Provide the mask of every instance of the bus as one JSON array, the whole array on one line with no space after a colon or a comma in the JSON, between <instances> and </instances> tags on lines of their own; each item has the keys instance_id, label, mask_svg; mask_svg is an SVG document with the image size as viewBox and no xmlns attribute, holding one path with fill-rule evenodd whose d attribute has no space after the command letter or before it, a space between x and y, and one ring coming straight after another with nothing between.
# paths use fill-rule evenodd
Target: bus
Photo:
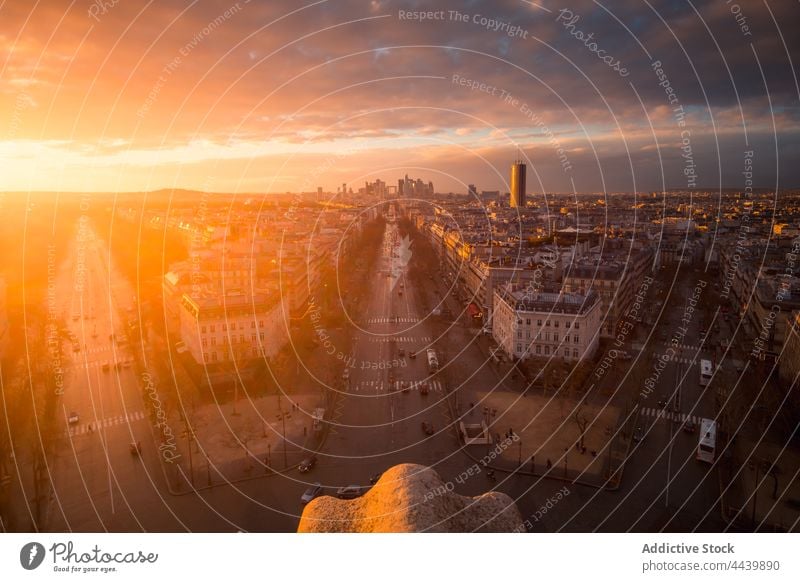
<instances>
[{"instance_id":1,"label":"bus","mask_svg":"<svg viewBox=\"0 0 800 582\"><path fill-rule=\"evenodd\" d=\"M438 371L439 365L435 350L431 349L427 349L427 355L429 372L432 373Z\"/></svg>"},{"instance_id":2,"label":"bus","mask_svg":"<svg viewBox=\"0 0 800 582\"><path fill-rule=\"evenodd\" d=\"M713 373L713 369L712 362L708 360L702 359L700 361L700 381L699 379L700 386L707 386L711 379Z\"/></svg>"},{"instance_id":3,"label":"bus","mask_svg":"<svg viewBox=\"0 0 800 582\"><path fill-rule=\"evenodd\" d=\"M716 422L710 419L703 418L701 420L699 440L696 456L697 460L709 463L714 463L716 443Z\"/></svg>"}]
</instances>

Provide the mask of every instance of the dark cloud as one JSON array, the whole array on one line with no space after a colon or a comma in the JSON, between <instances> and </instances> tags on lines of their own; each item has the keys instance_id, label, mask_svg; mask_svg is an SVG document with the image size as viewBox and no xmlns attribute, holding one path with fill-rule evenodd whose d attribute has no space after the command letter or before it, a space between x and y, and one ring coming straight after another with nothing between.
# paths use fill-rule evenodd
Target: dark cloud
<instances>
[{"instance_id":1,"label":"dark cloud","mask_svg":"<svg viewBox=\"0 0 800 582\"><path fill-rule=\"evenodd\" d=\"M392 168L413 157L489 189L500 187L495 171L475 166L465 148L486 156L505 175L508 158L520 144L538 165L544 188L571 189L570 176L581 189L598 190L604 178L612 190L685 185L680 156L681 132L688 129L704 186L737 186L743 149L758 149L761 161L758 176L764 185L798 185L800 172L789 156L797 152L798 103L797 68L800 40L791 27L800 15L800 6L791 2L659 1L614 4L583 0L563 4L542 0L539 8L521 0L424 2L409 0L298 2L187 2L178 0L144 4L120 1L91 19L91 2L4 5L0 10L0 38L6 57L0 87L1 112L9 123L22 91L36 103L36 114L15 125L19 137L96 142L100 150L127 144L140 148L173 147L196 140L269 139L295 143L371 139ZM412 156L386 148L382 140L416 135L426 145ZM400 16L400 11L441 11L445 18L421 22ZM671 105L651 65L659 60L675 98ZM559 148L568 151L574 170L565 175L554 152ZM495 90L471 90L453 81L455 74ZM597 50L619 62L628 72L624 77L599 58ZM687 114L685 127L679 126L673 107L680 104ZM662 177L655 146L660 146L665 169ZM457 190L458 180L439 180Z\"/></svg>"}]
</instances>

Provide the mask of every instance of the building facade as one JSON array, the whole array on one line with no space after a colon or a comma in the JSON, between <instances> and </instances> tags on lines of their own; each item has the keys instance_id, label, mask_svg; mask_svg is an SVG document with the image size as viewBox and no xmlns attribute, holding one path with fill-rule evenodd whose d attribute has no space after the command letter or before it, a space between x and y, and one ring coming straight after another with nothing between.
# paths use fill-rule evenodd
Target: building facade
<instances>
[{"instance_id":1,"label":"building facade","mask_svg":"<svg viewBox=\"0 0 800 582\"><path fill-rule=\"evenodd\" d=\"M508 286L496 291L494 297L494 314L492 320L492 335L508 356L513 359L548 358L574 362L593 357L598 347L601 314L599 296L592 291L586 295L558 293L533 293Z\"/></svg>"}]
</instances>

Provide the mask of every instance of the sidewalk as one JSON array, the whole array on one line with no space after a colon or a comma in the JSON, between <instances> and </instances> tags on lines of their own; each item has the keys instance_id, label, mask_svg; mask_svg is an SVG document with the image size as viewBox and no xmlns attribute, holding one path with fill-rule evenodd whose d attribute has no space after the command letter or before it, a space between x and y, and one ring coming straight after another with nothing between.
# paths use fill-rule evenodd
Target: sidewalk
<instances>
[{"instance_id":1,"label":"sidewalk","mask_svg":"<svg viewBox=\"0 0 800 582\"><path fill-rule=\"evenodd\" d=\"M529 471L535 468L534 472L544 472L550 467L554 476L568 474L571 478L578 477L583 481L603 483L608 479L610 444L620 412L617 407L608 406L602 411L600 407L588 404L580 408L577 415L586 427L583 443L584 450L577 447L581 431L575 418L578 401L574 399L556 399L532 394L522 397L514 392L494 390L490 392L475 392L475 408L464 416L466 421L480 422L483 418L485 405L489 410L490 432L502 440L510 429L520 439L500 455L505 464L516 468L522 460L523 469Z\"/></svg>"},{"instance_id":2,"label":"sidewalk","mask_svg":"<svg viewBox=\"0 0 800 582\"><path fill-rule=\"evenodd\" d=\"M727 518L749 528L757 528L762 531L796 531L800 520L800 481L797 477L800 470L800 451L788 448L782 451L780 445L763 441L756 446L755 442L739 439L734 446L734 485L726 493Z\"/></svg>"},{"instance_id":3,"label":"sidewalk","mask_svg":"<svg viewBox=\"0 0 800 582\"><path fill-rule=\"evenodd\" d=\"M321 401L319 395L293 395L291 401L284 396L269 396L220 405L205 405L188 412L188 420L194 434L190 456L188 435L183 431L183 424L177 417L170 420L182 432L176 439L175 461L164 464L179 467L173 470L175 482L192 481L192 470L195 486L205 486L244 478L273 471L279 471L297 464L313 450L318 442L313 426L312 414ZM180 477L179 472L187 477Z\"/></svg>"}]
</instances>

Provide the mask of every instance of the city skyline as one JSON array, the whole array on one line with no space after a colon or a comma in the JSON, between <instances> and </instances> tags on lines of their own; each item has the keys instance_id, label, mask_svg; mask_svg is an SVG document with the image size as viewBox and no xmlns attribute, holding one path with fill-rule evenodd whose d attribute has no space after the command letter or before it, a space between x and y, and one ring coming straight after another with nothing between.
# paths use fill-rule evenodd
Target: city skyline
<instances>
[{"instance_id":1,"label":"city skyline","mask_svg":"<svg viewBox=\"0 0 800 582\"><path fill-rule=\"evenodd\" d=\"M753 179L760 187L781 189L800 186L800 172L787 158L798 150L798 83L791 56L799 41L776 25L787 20L787 4L734 14L725 3L698 3L695 14L660 1L645 11L628 7L593 11L591 2L579 2L567 11L551 2L441 3L428 15L403 2L320 2L306 6L264 5L244 1L186 6L166 1L143 11L125 2L65 6L5 6L0 41L6 55L0 87L0 115L6 126L0 148L13 169L5 175L0 191L147 191L172 188L222 192L274 193L323 189L332 192L343 182L358 184L383 175L411 172L446 192L465 192L470 182L488 190L510 191L506 167L517 150L528 166L528 191L644 191L696 187L711 189L741 187L744 151L754 151ZM685 178L684 139L689 139L694 184ZM129 26L146 20L159 26ZM777 35L757 34L775 28ZM699 25L699 34L684 34Z\"/></svg>"}]
</instances>

